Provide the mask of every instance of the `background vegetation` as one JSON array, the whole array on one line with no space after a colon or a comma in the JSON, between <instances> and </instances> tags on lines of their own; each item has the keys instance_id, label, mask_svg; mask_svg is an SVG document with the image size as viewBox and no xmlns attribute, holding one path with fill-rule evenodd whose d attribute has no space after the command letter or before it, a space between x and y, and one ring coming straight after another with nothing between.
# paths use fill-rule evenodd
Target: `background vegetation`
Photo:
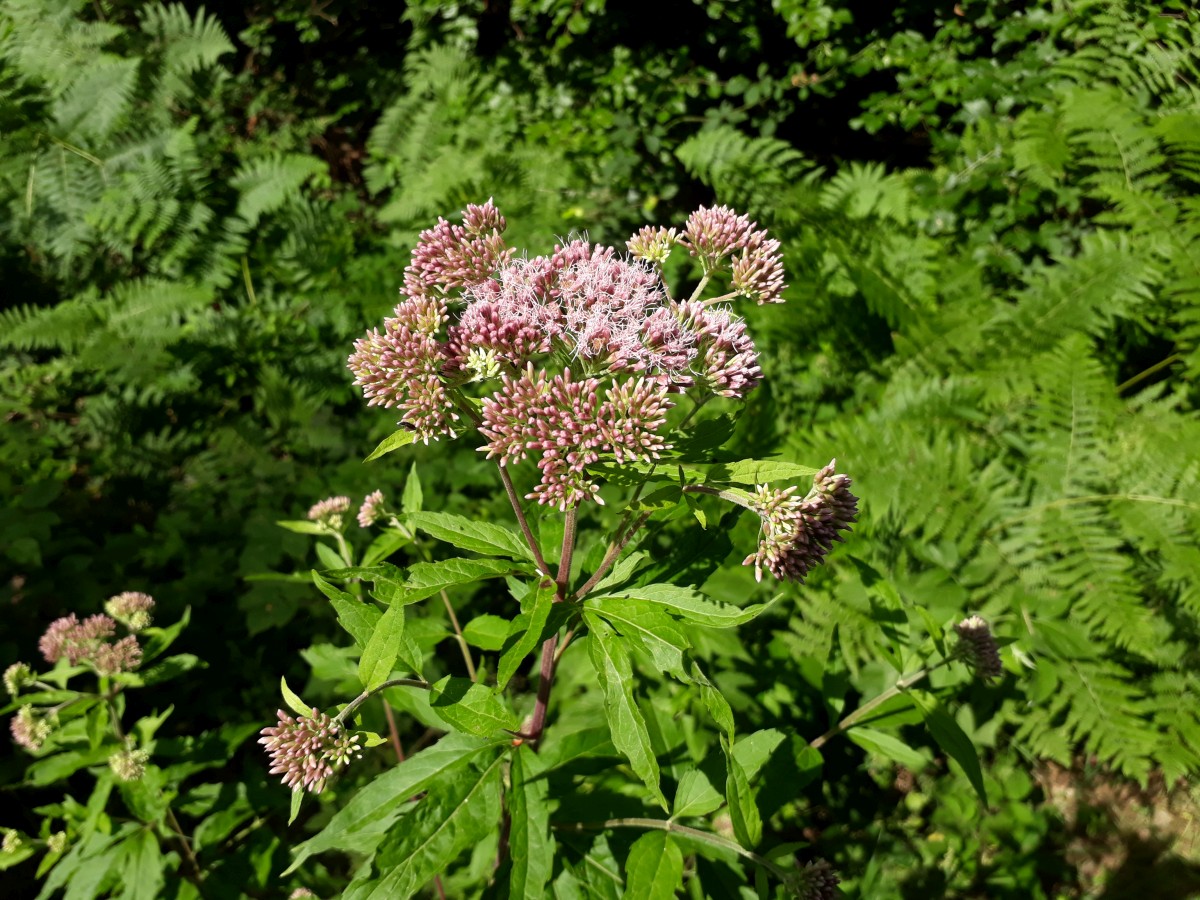
<instances>
[{"instance_id":1,"label":"background vegetation","mask_svg":"<svg viewBox=\"0 0 1200 900\"><path fill-rule=\"evenodd\" d=\"M0 470L1 664L27 657L48 620L68 612L90 613L120 589L153 592L165 623L193 610L179 643L209 665L138 696L146 711L174 706L159 745L182 761L169 783L190 815L220 819L197 836L198 855L236 895L287 896L288 847L321 823L326 807L288 827L287 793L268 781L252 732L272 718L281 668L312 702L354 679L328 605L307 580L313 540L274 526L329 494L400 493L411 458L437 508L503 519L504 503L474 450L416 447L402 463L361 465L366 452L395 426L391 414L365 408L344 366L353 338L391 309L415 234L438 217L491 196L512 222L511 243L543 251L572 230L617 243L646 220L675 225L700 202L727 202L771 228L788 254L789 302L751 318L768 377L736 439L759 456L781 449L816 465L835 455L864 502L855 540L803 588L789 587L772 612L706 651L740 722L821 734L843 699L874 695L889 682L880 647L911 643L907 614L923 608L937 621L979 611L1008 639L1005 679L962 700L957 721L986 752L987 808L904 709L886 723L898 746L831 745L820 779L766 770L760 800L770 842L811 843L838 866L850 897L1117 897L1152 878L1163 898L1200 890L1188 783L1200 769L1200 393L1200 21L1188 3L968 1L960 4L667 0L656 13L675 27L647 26L643 4L599 0L381 4L161 3L7 0L0 8ZM4 826L37 834L40 808L63 797L7 747L0 758ZM559 896L611 895L585 864L590 847ZM36 892L33 859L5 871L6 897ZM739 597L757 590L750 577L718 575L709 587ZM415 713L399 721L406 744L422 741L427 727ZM85 801L91 783L81 764L66 784ZM345 873L328 869L315 889L332 896Z\"/></svg>"}]
</instances>

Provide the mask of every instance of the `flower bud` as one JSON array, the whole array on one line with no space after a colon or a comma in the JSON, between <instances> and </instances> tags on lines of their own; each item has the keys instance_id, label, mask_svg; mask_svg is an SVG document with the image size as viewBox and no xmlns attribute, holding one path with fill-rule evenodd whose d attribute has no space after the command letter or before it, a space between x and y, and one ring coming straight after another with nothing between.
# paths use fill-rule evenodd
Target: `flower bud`
<instances>
[{"instance_id":1,"label":"flower bud","mask_svg":"<svg viewBox=\"0 0 1200 900\"><path fill-rule=\"evenodd\" d=\"M18 695L23 687L30 685L33 681L32 671L28 665L22 662L16 662L9 666L3 674L3 681L6 691L14 698Z\"/></svg>"},{"instance_id":2,"label":"flower bud","mask_svg":"<svg viewBox=\"0 0 1200 900\"><path fill-rule=\"evenodd\" d=\"M838 888L840 881L830 864L825 859L818 859L810 862L788 879L788 884L795 896L803 900L834 900L841 895Z\"/></svg>"},{"instance_id":3,"label":"flower bud","mask_svg":"<svg viewBox=\"0 0 1200 900\"><path fill-rule=\"evenodd\" d=\"M49 853L58 854L66 850L68 843L68 838L65 831L59 831L50 835L47 839L47 849Z\"/></svg>"},{"instance_id":4,"label":"flower bud","mask_svg":"<svg viewBox=\"0 0 1200 900\"><path fill-rule=\"evenodd\" d=\"M358 735L348 735L336 720L316 710L311 715L294 718L278 710L278 725L262 729L259 742L268 750L272 766L269 773L283 775L283 783L296 791L304 788L313 793L320 793L335 772L348 764L351 759L361 755L361 748L357 746Z\"/></svg>"},{"instance_id":5,"label":"flower bud","mask_svg":"<svg viewBox=\"0 0 1200 900\"><path fill-rule=\"evenodd\" d=\"M345 496L334 496L322 500L312 506L307 515L308 519L334 531L341 531L344 524L344 515L350 508L351 503L349 498Z\"/></svg>"},{"instance_id":6,"label":"flower bud","mask_svg":"<svg viewBox=\"0 0 1200 900\"><path fill-rule=\"evenodd\" d=\"M959 638L958 656L982 678L987 680L998 677L1004 672L997 642L987 622L977 615L972 615L953 627Z\"/></svg>"},{"instance_id":7,"label":"flower bud","mask_svg":"<svg viewBox=\"0 0 1200 900\"><path fill-rule=\"evenodd\" d=\"M37 715L31 705L24 705L10 722L10 731L14 742L32 753L39 750L52 731L51 723L45 718Z\"/></svg>"},{"instance_id":8,"label":"flower bud","mask_svg":"<svg viewBox=\"0 0 1200 900\"><path fill-rule=\"evenodd\" d=\"M145 768L150 756L147 751L140 749L121 751L109 757L108 763L115 776L120 780L126 782L139 781L145 773Z\"/></svg>"},{"instance_id":9,"label":"flower bud","mask_svg":"<svg viewBox=\"0 0 1200 900\"><path fill-rule=\"evenodd\" d=\"M151 596L140 592L129 591L115 595L106 602L105 609L108 615L125 625L132 632L139 632L151 624L151 612L156 604Z\"/></svg>"},{"instance_id":10,"label":"flower bud","mask_svg":"<svg viewBox=\"0 0 1200 900\"><path fill-rule=\"evenodd\" d=\"M3 839L0 843L0 852L7 854L12 854L17 852L24 846L25 842L23 837L20 832L12 829L5 829Z\"/></svg>"}]
</instances>

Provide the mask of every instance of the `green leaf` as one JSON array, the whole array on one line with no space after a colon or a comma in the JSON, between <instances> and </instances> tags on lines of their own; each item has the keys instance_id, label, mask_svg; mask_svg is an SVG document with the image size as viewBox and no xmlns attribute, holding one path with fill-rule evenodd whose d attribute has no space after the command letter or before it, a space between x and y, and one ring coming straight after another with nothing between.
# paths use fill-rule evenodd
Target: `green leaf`
<instances>
[{"instance_id":1,"label":"green leaf","mask_svg":"<svg viewBox=\"0 0 1200 900\"><path fill-rule=\"evenodd\" d=\"M473 583L488 578L502 577L520 571L513 563L502 560L454 558L430 563L416 563L411 566L400 596L400 603L411 604L427 598L449 587Z\"/></svg>"},{"instance_id":2,"label":"green leaf","mask_svg":"<svg viewBox=\"0 0 1200 900\"><path fill-rule=\"evenodd\" d=\"M164 881L163 873L165 862L160 849L157 837L148 829L141 829L122 844L123 858L117 883L124 886L124 891L119 895L122 900L156 900Z\"/></svg>"},{"instance_id":3,"label":"green leaf","mask_svg":"<svg viewBox=\"0 0 1200 900\"><path fill-rule=\"evenodd\" d=\"M303 702L301 698L292 691L288 685L285 677L281 677L280 683L281 687L281 692L285 703L294 713L308 717L312 717L313 709Z\"/></svg>"},{"instance_id":4,"label":"green leaf","mask_svg":"<svg viewBox=\"0 0 1200 900\"><path fill-rule=\"evenodd\" d=\"M406 480L401 499L402 512L406 514L422 511L423 505L423 492L415 460L411 466L409 474Z\"/></svg>"},{"instance_id":5,"label":"green leaf","mask_svg":"<svg viewBox=\"0 0 1200 900\"><path fill-rule=\"evenodd\" d=\"M410 536L394 529L387 529L372 541L361 560L364 567L371 567L385 560L397 551L411 543Z\"/></svg>"},{"instance_id":6,"label":"green leaf","mask_svg":"<svg viewBox=\"0 0 1200 900\"><path fill-rule=\"evenodd\" d=\"M638 839L631 847L625 864L626 882L624 900L674 900L678 888L682 885L683 865L683 856L680 849L665 831L651 831Z\"/></svg>"},{"instance_id":7,"label":"green leaf","mask_svg":"<svg viewBox=\"0 0 1200 900\"><path fill-rule=\"evenodd\" d=\"M406 623L406 612L403 606L394 603L383 613L362 653L358 666L359 678L366 691L372 691L388 680L398 657Z\"/></svg>"},{"instance_id":8,"label":"green leaf","mask_svg":"<svg viewBox=\"0 0 1200 900\"><path fill-rule=\"evenodd\" d=\"M330 533L329 528L316 522L307 520L287 520L283 521L275 521L276 525L292 532L302 534L322 536Z\"/></svg>"},{"instance_id":9,"label":"green leaf","mask_svg":"<svg viewBox=\"0 0 1200 900\"><path fill-rule=\"evenodd\" d=\"M602 600L606 597L614 597L654 604L667 610L678 617L704 625L719 627L733 627L751 621L768 607L761 604L742 609L707 597L694 589L667 584L654 584L628 588L589 600Z\"/></svg>"},{"instance_id":10,"label":"green leaf","mask_svg":"<svg viewBox=\"0 0 1200 900\"><path fill-rule=\"evenodd\" d=\"M143 643L143 651L142 656L143 664L148 663L164 653L174 642L190 621L190 605L184 611L179 620L171 625L164 628L154 627L146 628L140 633Z\"/></svg>"},{"instance_id":11,"label":"green leaf","mask_svg":"<svg viewBox=\"0 0 1200 900\"><path fill-rule=\"evenodd\" d=\"M686 682L690 681L685 666L685 654L691 645L683 629L663 608L636 601L611 596L586 599L584 617L590 627L595 616L600 615L624 637L630 640L649 657L656 668Z\"/></svg>"},{"instance_id":12,"label":"green leaf","mask_svg":"<svg viewBox=\"0 0 1200 900\"><path fill-rule=\"evenodd\" d=\"M926 757L894 736L877 730L863 727L856 727L846 733L849 740L868 750L893 760L915 771L923 770L927 762Z\"/></svg>"},{"instance_id":13,"label":"green leaf","mask_svg":"<svg viewBox=\"0 0 1200 900\"><path fill-rule=\"evenodd\" d=\"M66 751L45 757L29 765L25 773L25 783L35 787L43 787L65 779L80 769L106 762L109 757L117 748L110 744L85 751Z\"/></svg>"},{"instance_id":14,"label":"green leaf","mask_svg":"<svg viewBox=\"0 0 1200 900\"><path fill-rule=\"evenodd\" d=\"M363 462L370 462L398 449L413 443L418 439L417 431L403 428L386 437Z\"/></svg>"},{"instance_id":15,"label":"green leaf","mask_svg":"<svg viewBox=\"0 0 1200 900\"><path fill-rule=\"evenodd\" d=\"M644 718L635 701L633 694L634 677L626 643L604 620L596 618L591 624L588 639L589 652L603 690L605 711L614 746L628 758L634 771L644 782L657 802L666 810L668 805L659 785L660 772Z\"/></svg>"},{"instance_id":16,"label":"green leaf","mask_svg":"<svg viewBox=\"0 0 1200 900\"><path fill-rule=\"evenodd\" d=\"M435 784L451 782L481 754L495 753L497 748L512 744L509 736L489 741L461 734L448 734L432 746L421 751L380 775L352 796L347 805L337 812L321 832L294 848L295 858L284 874L291 874L312 855L332 850L369 852L393 825L403 805L411 798Z\"/></svg>"},{"instance_id":17,"label":"green leaf","mask_svg":"<svg viewBox=\"0 0 1200 900\"><path fill-rule=\"evenodd\" d=\"M461 549L490 556L501 556L519 559L532 560L532 554L521 535L511 529L494 523L478 522L457 515L440 512L423 512L410 513L407 517L412 526L425 532L435 539L443 541Z\"/></svg>"},{"instance_id":18,"label":"green leaf","mask_svg":"<svg viewBox=\"0 0 1200 900\"><path fill-rule=\"evenodd\" d=\"M490 614L485 614L474 617L463 629L463 636L467 643L485 651L497 651L502 648L505 638L509 631L511 623L502 617Z\"/></svg>"},{"instance_id":19,"label":"green leaf","mask_svg":"<svg viewBox=\"0 0 1200 900\"><path fill-rule=\"evenodd\" d=\"M752 849L758 845L762 838L762 822L754 794L750 786L748 777L744 768L734 753L729 750L727 738L721 741L726 750L726 758L728 770L726 786L726 798L728 802L730 816L736 837L741 844L748 849Z\"/></svg>"},{"instance_id":20,"label":"green leaf","mask_svg":"<svg viewBox=\"0 0 1200 900\"><path fill-rule=\"evenodd\" d=\"M819 469L780 460L745 459L736 462L726 463L717 463L706 467L706 480L710 483L716 482L749 485L759 485L782 481L811 480Z\"/></svg>"},{"instance_id":21,"label":"green leaf","mask_svg":"<svg viewBox=\"0 0 1200 900\"><path fill-rule=\"evenodd\" d=\"M940 747L961 766L980 799L982 805L986 808L988 803L981 767L976 748L968 736L943 707L924 701L915 692L911 697L922 713L931 734Z\"/></svg>"},{"instance_id":22,"label":"green leaf","mask_svg":"<svg viewBox=\"0 0 1200 900\"><path fill-rule=\"evenodd\" d=\"M497 685L500 690L506 686L525 658L548 637L545 633L556 592L556 585L545 578L531 594L532 599L524 602L528 611L520 613L512 622L504 642L497 673Z\"/></svg>"},{"instance_id":23,"label":"green leaf","mask_svg":"<svg viewBox=\"0 0 1200 900\"><path fill-rule=\"evenodd\" d=\"M302 803L304 792L301 788L293 789L290 800L290 806L288 824L291 825L296 819L299 813Z\"/></svg>"},{"instance_id":24,"label":"green leaf","mask_svg":"<svg viewBox=\"0 0 1200 900\"><path fill-rule=\"evenodd\" d=\"M461 776L453 781L438 784L420 804L393 831L378 853L376 860L379 870L386 873L382 879L363 885L357 890L354 884L343 895L344 900L406 900L414 895L464 851L476 845L495 829L501 810L501 781L503 757L498 756L470 778Z\"/></svg>"},{"instance_id":25,"label":"green leaf","mask_svg":"<svg viewBox=\"0 0 1200 900\"><path fill-rule=\"evenodd\" d=\"M513 756L510 774L513 789L507 794L511 820L509 837L510 855L512 864L509 882L509 900L540 900L547 895L545 889L553 869L555 844L550 829L549 789L547 779L536 776L541 767L536 754L527 746L521 746Z\"/></svg>"},{"instance_id":26,"label":"green leaf","mask_svg":"<svg viewBox=\"0 0 1200 900\"><path fill-rule=\"evenodd\" d=\"M321 577L319 573L312 571L312 578L317 587L328 597L336 612L339 624L351 635L359 646L365 648L382 614L377 607L335 587Z\"/></svg>"},{"instance_id":27,"label":"green leaf","mask_svg":"<svg viewBox=\"0 0 1200 900\"><path fill-rule=\"evenodd\" d=\"M519 728L519 720L505 705L495 690L462 677L447 676L433 685L430 694L430 704L439 717L457 730L480 736L488 736L504 730L514 731Z\"/></svg>"},{"instance_id":28,"label":"green leaf","mask_svg":"<svg viewBox=\"0 0 1200 900\"><path fill-rule=\"evenodd\" d=\"M708 777L700 769L688 769L679 780L672 808L672 818L706 815L716 810L725 802L725 798L715 789Z\"/></svg>"}]
</instances>

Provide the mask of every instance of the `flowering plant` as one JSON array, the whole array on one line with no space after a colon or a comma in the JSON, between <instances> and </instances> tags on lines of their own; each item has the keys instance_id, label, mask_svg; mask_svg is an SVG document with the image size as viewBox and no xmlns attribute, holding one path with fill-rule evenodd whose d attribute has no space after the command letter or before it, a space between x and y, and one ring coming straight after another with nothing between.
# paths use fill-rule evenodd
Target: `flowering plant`
<instances>
[{"instance_id":1,"label":"flowering plant","mask_svg":"<svg viewBox=\"0 0 1200 900\"><path fill-rule=\"evenodd\" d=\"M319 794L383 737L364 728L367 701L382 695L398 764L368 783L314 836L297 847L290 872L331 850L364 857L343 897L376 899L411 896L444 873L469 848L476 856L461 884L492 883L516 898L578 892L587 877L557 856L555 847L585 843L584 857L608 859L623 846L625 896L671 896L684 879L722 879L710 869L748 859L762 892L769 874L788 895L811 899L837 896L837 878L827 863L793 845L764 850L759 781L768 758L789 755L797 786L815 776L825 742L859 724L863 715L954 659L992 672L998 658L985 623L964 623L957 646L935 637L942 660L909 677L810 743L776 729L739 737L734 709L705 665L706 649L723 631L752 621L771 606L704 592L686 549L663 547L661 526L687 517L722 538L748 510L758 523L757 546L742 551L756 578L803 582L857 520L857 499L833 462L815 469L780 459L745 459L722 449L732 436L733 410L763 378L753 340L731 302L781 303L784 287L780 245L749 219L725 207L699 209L680 230L644 227L619 250L572 238L544 256L520 256L504 243L505 219L490 201L421 233L393 316L356 342L348 364L369 403L399 410L399 428L367 458L375 460L406 445L469 438L495 467L512 510L513 525L426 510L415 464L398 508L379 490L367 495L355 514L349 496L329 497L288 528L333 539L313 577L355 643L361 694L328 712L312 708L283 683L288 706L261 735L272 769L293 791L293 818L306 794ZM461 627L449 593L502 582L509 597ZM406 758L396 736L393 705L426 723L440 741ZM662 268L674 251L690 255L698 269L697 285L685 299L673 294ZM430 634L417 604L440 595L450 629ZM581 773L605 757L617 763L600 797ZM360 528L381 531L359 557L347 537L353 516ZM640 684L664 682L673 687L664 706L644 701ZM433 654L443 636L458 644L459 668ZM934 703L929 712L965 759L955 728ZM405 545L425 559L400 568L385 559ZM624 828L647 832L628 845L616 836Z\"/></svg>"}]
</instances>

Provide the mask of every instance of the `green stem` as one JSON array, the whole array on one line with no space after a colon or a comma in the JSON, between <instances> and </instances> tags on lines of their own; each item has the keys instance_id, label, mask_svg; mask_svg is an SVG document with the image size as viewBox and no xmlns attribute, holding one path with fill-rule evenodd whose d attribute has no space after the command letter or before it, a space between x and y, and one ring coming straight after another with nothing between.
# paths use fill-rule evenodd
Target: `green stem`
<instances>
[{"instance_id":1,"label":"green stem","mask_svg":"<svg viewBox=\"0 0 1200 900\"><path fill-rule=\"evenodd\" d=\"M818 749L832 739L855 725L880 706L902 693L921 681L934 671L948 664L952 657L920 670L898 680L893 686L880 694L844 718L824 734L810 742L811 748Z\"/></svg>"},{"instance_id":2,"label":"green stem","mask_svg":"<svg viewBox=\"0 0 1200 900\"><path fill-rule=\"evenodd\" d=\"M711 276L707 274L704 274L701 279L688 302L696 302L702 294L710 280Z\"/></svg>"},{"instance_id":3,"label":"green stem","mask_svg":"<svg viewBox=\"0 0 1200 900\"><path fill-rule=\"evenodd\" d=\"M633 817L610 819L600 823L580 823L552 824L552 829L560 831L599 831L611 828L636 828L650 830L658 830L678 834L719 849L735 853L767 870L782 880L787 879L790 873L771 861L727 838L667 820Z\"/></svg>"},{"instance_id":4,"label":"green stem","mask_svg":"<svg viewBox=\"0 0 1200 900\"><path fill-rule=\"evenodd\" d=\"M427 682L420 679L398 678L389 680L372 689L363 691L360 695L345 706L334 718L334 723L340 726L344 724L355 711L372 696L388 688L400 686L416 687L426 690L430 690L432 686Z\"/></svg>"}]
</instances>

